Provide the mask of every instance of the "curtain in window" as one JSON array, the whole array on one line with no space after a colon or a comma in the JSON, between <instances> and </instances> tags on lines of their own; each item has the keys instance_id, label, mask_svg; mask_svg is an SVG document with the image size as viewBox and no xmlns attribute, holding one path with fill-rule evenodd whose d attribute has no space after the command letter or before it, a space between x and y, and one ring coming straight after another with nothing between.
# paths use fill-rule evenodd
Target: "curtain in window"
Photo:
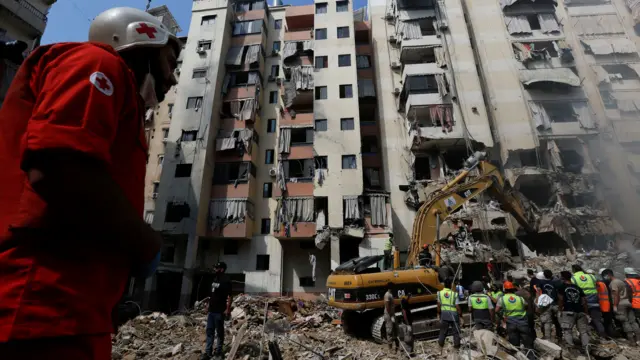
<instances>
[{"instance_id":1,"label":"curtain in window","mask_svg":"<svg viewBox=\"0 0 640 360\"><path fill-rule=\"evenodd\" d=\"M587 129L593 129L597 127L594 120L589 105L588 107L588 102L574 102L571 104L574 112L579 122L581 127Z\"/></svg>"},{"instance_id":2,"label":"curtain in window","mask_svg":"<svg viewBox=\"0 0 640 360\"><path fill-rule=\"evenodd\" d=\"M362 69L369 68L371 67L370 63L369 56L363 55L357 55L356 58L356 64L358 69Z\"/></svg>"},{"instance_id":3,"label":"curtain in window","mask_svg":"<svg viewBox=\"0 0 640 360\"><path fill-rule=\"evenodd\" d=\"M356 169L357 167L357 161L355 156L344 156L342 159L342 165L343 169Z\"/></svg>"},{"instance_id":4,"label":"curtain in window","mask_svg":"<svg viewBox=\"0 0 640 360\"><path fill-rule=\"evenodd\" d=\"M279 149L279 153L290 153L291 139L291 128L281 128L280 130Z\"/></svg>"},{"instance_id":5,"label":"curtain in window","mask_svg":"<svg viewBox=\"0 0 640 360\"><path fill-rule=\"evenodd\" d=\"M229 48L227 55L226 62L227 65L242 65L242 62L243 46L239 46L241 47L233 47Z\"/></svg>"},{"instance_id":6,"label":"curtain in window","mask_svg":"<svg viewBox=\"0 0 640 360\"><path fill-rule=\"evenodd\" d=\"M551 128L551 121L546 111L542 105L538 103L531 101L529 103L529 107L532 113L537 130L547 130Z\"/></svg>"},{"instance_id":7,"label":"curtain in window","mask_svg":"<svg viewBox=\"0 0 640 360\"><path fill-rule=\"evenodd\" d=\"M434 49L434 53L436 60L436 65L442 68L447 66L446 57L444 52L445 50L441 47L437 47L435 48Z\"/></svg>"},{"instance_id":8,"label":"curtain in window","mask_svg":"<svg viewBox=\"0 0 640 360\"><path fill-rule=\"evenodd\" d=\"M287 41L284 43L284 47L282 53L283 59L295 55L297 52L297 41Z\"/></svg>"},{"instance_id":9,"label":"curtain in window","mask_svg":"<svg viewBox=\"0 0 640 360\"><path fill-rule=\"evenodd\" d=\"M320 4L316 4L316 9L315 13L318 14L326 14L327 12L327 7L328 9L327 3L318 3Z\"/></svg>"},{"instance_id":10,"label":"curtain in window","mask_svg":"<svg viewBox=\"0 0 640 360\"><path fill-rule=\"evenodd\" d=\"M259 73L253 71L248 73L248 84L250 84L254 85L258 83L259 83Z\"/></svg>"},{"instance_id":11,"label":"curtain in window","mask_svg":"<svg viewBox=\"0 0 640 360\"><path fill-rule=\"evenodd\" d=\"M447 96L449 93L449 88L446 76L446 74L436 74L435 77L438 86L439 94L443 97Z\"/></svg>"},{"instance_id":12,"label":"curtain in window","mask_svg":"<svg viewBox=\"0 0 640 360\"><path fill-rule=\"evenodd\" d=\"M538 14L538 19L540 24L541 30L544 34L555 32L559 32L560 28L556 19L555 14L551 13L546 13L542 14Z\"/></svg>"},{"instance_id":13,"label":"curtain in window","mask_svg":"<svg viewBox=\"0 0 640 360\"><path fill-rule=\"evenodd\" d=\"M290 68L291 72L291 76L290 81L295 84L295 90L311 90L314 88L313 75L313 66L295 66Z\"/></svg>"},{"instance_id":14,"label":"curtain in window","mask_svg":"<svg viewBox=\"0 0 640 360\"><path fill-rule=\"evenodd\" d=\"M243 223L245 219L247 207L247 199L225 199L223 200L211 200L209 208L209 215L211 230L214 230L218 227L230 223Z\"/></svg>"},{"instance_id":15,"label":"curtain in window","mask_svg":"<svg viewBox=\"0 0 640 360\"><path fill-rule=\"evenodd\" d=\"M419 20L413 20L411 21L399 21L397 28L397 34L402 34L402 40L413 39L422 39L422 33L419 24Z\"/></svg>"},{"instance_id":16,"label":"curtain in window","mask_svg":"<svg viewBox=\"0 0 640 360\"><path fill-rule=\"evenodd\" d=\"M254 108L254 99L245 99L247 100L241 101L242 105L240 113L239 120L248 120L252 119L253 112Z\"/></svg>"},{"instance_id":17,"label":"curtain in window","mask_svg":"<svg viewBox=\"0 0 640 360\"><path fill-rule=\"evenodd\" d=\"M370 194L369 197L371 208L371 224L375 226L387 226L387 219L386 196L383 194Z\"/></svg>"},{"instance_id":18,"label":"curtain in window","mask_svg":"<svg viewBox=\"0 0 640 360\"><path fill-rule=\"evenodd\" d=\"M245 59L245 63L247 64L251 64L257 62L258 62L261 45L250 45L248 47Z\"/></svg>"},{"instance_id":19,"label":"curtain in window","mask_svg":"<svg viewBox=\"0 0 640 360\"><path fill-rule=\"evenodd\" d=\"M376 97L374 84L372 79L358 79L358 88L359 98L372 97Z\"/></svg>"},{"instance_id":20,"label":"curtain in window","mask_svg":"<svg viewBox=\"0 0 640 360\"><path fill-rule=\"evenodd\" d=\"M505 23L510 34L531 34L532 30L526 16L505 16Z\"/></svg>"},{"instance_id":21,"label":"curtain in window","mask_svg":"<svg viewBox=\"0 0 640 360\"><path fill-rule=\"evenodd\" d=\"M344 220L354 220L361 219L361 214L357 195L352 197L344 197Z\"/></svg>"},{"instance_id":22,"label":"curtain in window","mask_svg":"<svg viewBox=\"0 0 640 360\"><path fill-rule=\"evenodd\" d=\"M223 95L227 94L230 84L231 79L231 75L230 73L226 73L223 82L222 89L222 93Z\"/></svg>"},{"instance_id":23,"label":"curtain in window","mask_svg":"<svg viewBox=\"0 0 640 360\"><path fill-rule=\"evenodd\" d=\"M216 151L224 151L234 149L236 146L236 139L233 135L233 133L232 133L225 137L220 137L216 139Z\"/></svg>"},{"instance_id":24,"label":"curtain in window","mask_svg":"<svg viewBox=\"0 0 640 360\"><path fill-rule=\"evenodd\" d=\"M312 222L314 219L314 198L288 198L283 201L285 210L286 208L286 217L287 223L292 224L298 222Z\"/></svg>"}]
</instances>

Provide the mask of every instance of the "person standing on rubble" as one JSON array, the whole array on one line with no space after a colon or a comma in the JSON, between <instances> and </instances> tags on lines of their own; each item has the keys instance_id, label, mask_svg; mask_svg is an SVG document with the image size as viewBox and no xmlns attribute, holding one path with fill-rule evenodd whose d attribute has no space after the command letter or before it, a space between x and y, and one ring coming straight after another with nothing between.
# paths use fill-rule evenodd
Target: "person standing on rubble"
<instances>
[{"instance_id":1,"label":"person standing on rubble","mask_svg":"<svg viewBox=\"0 0 640 360\"><path fill-rule=\"evenodd\" d=\"M517 288L510 282L504 282L504 290L505 294L499 298L495 312L500 313L503 309L506 320L508 339L511 344L517 347L522 343L527 350L533 349L534 339L528 324L527 315L527 301L522 297L515 294ZM533 360L533 352L529 351L527 356Z\"/></svg>"},{"instance_id":2,"label":"person standing on rubble","mask_svg":"<svg viewBox=\"0 0 640 360\"><path fill-rule=\"evenodd\" d=\"M408 356L411 358L415 357L414 350L414 342L412 324L412 316L410 308L410 301L412 294L408 292L407 296L403 296L401 300L401 308L403 319L403 323L399 325L398 330L398 336L400 344L403 348Z\"/></svg>"},{"instance_id":3,"label":"person standing on rubble","mask_svg":"<svg viewBox=\"0 0 640 360\"><path fill-rule=\"evenodd\" d=\"M552 271L547 269L543 271L543 279L538 281L537 285L540 290L542 295L546 295L552 300L551 304L545 307L539 307L541 324L543 331L543 338L546 340L551 340L552 336L552 326L555 327L556 337L559 344L562 337L562 329L558 318L559 314L558 303L558 287L562 285L557 283L553 278L553 274Z\"/></svg>"},{"instance_id":4,"label":"person standing on rubble","mask_svg":"<svg viewBox=\"0 0 640 360\"><path fill-rule=\"evenodd\" d=\"M598 271L603 281L597 281L596 286L598 294L600 308L602 315L606 334L611 338L615 337L614 336L613 321L613 317L611 295L609 288L609 280L605 277L604 272L606 269L602 268Z\"/></svg>"},{"instance_id":5,"label":"person standing on rubble","mask_svg":"<svg viewBox=\"0 0 640 360\"><path fill-rule=\"evenodd\" d=\"M500 272L494 258L490 258L488 263L487 264L487 268L488 276L490 277L491 281L492 284L497 282L501 279Z\"/></svg>"},{"instance_id":6,"label":"person standing on rubble","mask_svg":"<svg viewBox=\"0 0 640 360\"><path fill-rule=\"evenodd\" d=\"M563 283L559 290L558 299L558 308L561 315L560 320L563 330L563 336L565 341L571 346L575 346L573 339L573 328L576 327L580 335L582 349L586 354L588 345L590 340L588 323L589 317L588 301L584 292L580 287L572 283L572 274L568 271L562 271L561 276Z\"/></svg>"},{"instance_id":7,"label":"person standing on rubble","mask_svg":"<svg viewBox=\"0 0 640 360\"><path fill-rule=\"evenodd\" d=\"M464 323L462 312L457 300L457 296L456 292L452 290L453 280L454 279L450 278L444 281L444 288L437 292L437 311L440 322L440 329L438 341L441 355L442 354L446 337L450 329L453 334L454 348L459 350L461 343L460 336L461 330L460 330Z\"/></svg>"},{"instance_id":8,"label":"person standing on rubble","mask_svg":"<svg viewBox=\"0 0 640 360\"><path fill-rule=\"evenodd\" d=\"M209 299L209 305L206 329L206 342L205 353L202 355L201 360L207 360L212 358L217 358L222 359L222 351L225 333L224 324L225 319L229 317L231 313L231 306L232 300L231 296L232 286L230 279L226 274L227 265L223 262L219 262L214 267L214 278L211 287L211 293ZM215 351L212 352L214 336L216 341Z\"/></svg>"},{"instance_id":9,"label":"person standing on rubble","mask_svg":"<svg viewBox=\"0 0 640 360\"><path fill-rule=\"evenodd\" d=\"M474 324L474 330L481 330L483 329L491 331L495 320L493 303L491 299L488 295L483 294L483 285L481 281L476 281L471 284L471 289L472 295L469 296L468 303L468 307L471 313Z\"/></svg>"},{"instance_id":10,"label":"person standing on rubble","mask_svg":"<svg viewBox=\"0 0 640 360\"><path fill-rule=\"evenodd\" d=\"M637 320L640 315L640 276L637 271L633 268L626 268L624 269L626 280L625 278L625 282L629 287L631 291L631 303L634 314ZM638 340L640 341L640 337Z\"/></svg>"},{"instance_id":11,"label":"person standing on rubble","mask_svg":"<svg viewBox=\"0 0 640 360\"><path fill-rule=\"evenodd\" d=\"M387 291L384 296L384 318L386 334L389 350L392 350L395 343L396 352L399 347L399 342L397 336L398 331L398 327L395 316L395 306L393 293L394 285L391 281L387 285Z\"/></svg>"},{"instance_id":12,"label":"person standing on rubble","mask_svg":"<svg viewBox=\"0 0 640 360\"><path fill-rule=\"evenodd\" d=\"M573 275L571 281L580 288L582 289L586 296L588 307L588 313L591 319L592 324L600 337L606 337L606 333L604 327L602 319L602 314L600 310L599 300L596 285L596 279L594 275L585 273L581 266L575 263L572 267Z\"/></svg>"},{"instance_id":13,"label":"person standing on rubble","mask_svg":"<svg viewBox=\"0 0 640 360\"><path fill-rule=\"evenodd\" d=\"M143 124L145 108L156 106L175 83L174 72L181 47L179 40L153 15L138 9L121 7L108 10L98 15L90 24L89 42L51 44L35 49L25 61L15 77L0 112L0 256L0 357L4 359L111 359L112 311L123 293L130 275L150 276L159 262L162 237L142 220L147 149Z\"/></svg>"},{"instance_id":14,"label":"person standing on rubble","mask_svg":"<svg viewBox=\"0 0 640 360\"><path fill-rule=\"evenodd\" d=\"M632 306L632 297L631 292L626 283L614 277L613 271L610 269L605 269L603 272L603 276L609 281L612 299L613 310L615 319L619 321L622 325L623 331L629 341L634 342L640 340L640 329L636 321L636 318Z\"/></svg>"}]
</instances>

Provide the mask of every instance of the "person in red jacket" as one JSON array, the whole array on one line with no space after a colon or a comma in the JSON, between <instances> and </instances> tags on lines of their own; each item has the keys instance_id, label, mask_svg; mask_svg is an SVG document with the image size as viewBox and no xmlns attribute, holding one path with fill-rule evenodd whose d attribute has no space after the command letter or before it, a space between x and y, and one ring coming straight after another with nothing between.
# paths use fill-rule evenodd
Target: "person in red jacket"
<instances>
[{"instance_id":1,"label":"person in red jacket","mask_svg":"<svg viewBox=\"0 0 640 360\"><path fill-rule=\"evenodd\" d=\"M155 17L143 11L129 8L115 8L100 14L90 25L89 43L59 43L38 48L25 60L13 81L0 112L0 273L0 357L4 359L111 359L111 311L121 296L130 274L151 275L159 261L161 237L142 220L143 194L147 149L143 125L144 107L155 106L176 82L173 73L181 46L178 39Z\"/></svg>"}]
</instances>

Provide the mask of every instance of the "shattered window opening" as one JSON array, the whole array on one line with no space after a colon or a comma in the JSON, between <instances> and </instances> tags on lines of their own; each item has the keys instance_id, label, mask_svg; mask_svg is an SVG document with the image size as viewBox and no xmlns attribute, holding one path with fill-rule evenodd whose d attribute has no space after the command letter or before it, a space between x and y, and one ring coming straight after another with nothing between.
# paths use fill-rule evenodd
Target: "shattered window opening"
<instances>
[{"instance_id":1,"label":"shattered window opening","mask_svg":"<svg viewBox=\"0 0 640 360\"><path fill-rule=\"evenodd\" d=\"M289 160L283 161L283 165L285 174L285 179L289 180L292 179L297 179L298 182L307 182L313 180L314 172L314 159L297 159L293 160Z\"/></svg>"},{"instance_id":2,"label":"shattered window opening","mask_svg":"<svg viewBox=\"0 0 640 360\"><path fill-rule=\"evenodd\" d=\"M327 156L316 156L314 159L316 169L327 169L328 167L328 160Z\"/></svg>"},{"instance_id":3,"label":"shattered window opening","mask_svg":"<svg viewBox=\"0 0 640 360\"><path fill-rule=\"evenodd\" d=\"M309 277L299 277L299 286L304 287L313 287L315 286L315 282L311 276L307 276Z\"/></svg>"},{"instance_id":4,"label":"shattered window opening","mask_svg":"<svg viewBox=\"0 0 640 360\"><path fill-rule=\"evenodd\" d=\"M572 102L545 102L541 103L546 111L552 123L558 123L577 122L578 120L577 116L573 109Z\"/></svg>"},{"instance_id":5,"label":"shattered window opening","mask_svg":"<svg viewBox=\"0 0 640 360\"><path fill-rule=\"evenodd\" d=\"M540 30L541 28L541 26L538 18L538 14L529 14L531 15L527 15L527 20L529 23L531 29L534 30Z\"/></svg>"},{"instance_id":6,"label":"shattered window opening","mask_svg":"<svg viewBox=\"0 0 640 360\"><path fill-rule=\"evenodd\" d=\"M238 253L238 242L233 240L225 240L223 243L223 254L226 255L237 255Z\"/></svg>"},{"instance_id":7,"label":"shattered window opening","mask_svg":"<svg viewBox=\"0 0 640 360\"><path fill-rule=\"evenodd\" d=\"M232 162L230 163L217 163L215 164L213 180L214 184L246 183L249 179L250 171L252 176L253 174L252 167L250 162Z\"/></svg>"},{"instance_id":8,"label":"shattered window opening","mask_svg":"<svg viewBox=\"0 0 640 360\"><path fill-rule=\"evenodd\" d=\"M265 254L260 254L256 255L256 271L267 271L269 270L270 256L271 255Z\"/></svg>"},{"instance_id":9,"label":"shattered window opening","mask_svg":"<svg viewBox=\"0 0 640 360\"><path fill-rule=\"evenodd\" d=\"M414 176L415 180L431 180L431 165L428 156L420 156L415 158L414 167Z\"/></svg>"},{"instance_id":10,"label":"shattered window opening","mask_svg":"<svg viewBox=\"0 0 640 360\"><path fill-rule=\"evenodd\" d=\"M296 146L313 144L314 136L314 128L291 128L291 146Z\"/></svg>"},{"instance_id":11,"label":"shattered window opening","mask_svg":"<svg viewBox=\"0 0 640 360\"><path fill-rule=\"evenodd\" d=\"M361 142L361 152L364 154L377 154L379 150L377 137L375 136L363 136Z\"/></svg>"},{"instance_id":12,"label":"shattered window opening","mask_svg":"<svg viewBox=\"0 0 640 360\"><path fill-rule=\"evenodd\" d=\"M609 80L611 81L632 80L636 80L640 79L640 77L637 72L625 64L617 64L613 65L602 65L602 67L609 75Z\"/></svg>"},{"instance_id":13,"label":"shattered window opening","mask_svg":"<svg viewBox=\"0 0 640 360\"><path fill-rule=\"evenodd\" d=\"M190 209L189 205L183 202L168 202L167 205L165 215L165 222L180 222L184 218L188 218L190 215Z\"/></svg>"},{"instance_id":14,"label":"shattered window opening","mask_svg":"<svg viewBox=\"0 0 640 360\"><path fill-rule=\"evenodd\" d=\"M413 76L407 76L407 86L410 94L433 93L439 93L436 77L435 75L417 75Z\"/></svg>"}]
</instances>

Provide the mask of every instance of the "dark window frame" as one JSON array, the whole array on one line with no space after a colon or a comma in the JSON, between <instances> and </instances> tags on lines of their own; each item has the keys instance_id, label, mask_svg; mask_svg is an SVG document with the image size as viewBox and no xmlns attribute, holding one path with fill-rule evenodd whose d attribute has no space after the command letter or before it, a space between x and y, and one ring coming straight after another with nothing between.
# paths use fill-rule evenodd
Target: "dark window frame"
<instances>
[{"instance_id":1,"label":"dark window frame","mask_svg":"<svg viewBox=\"0 0 640 360\"><path fill-rule=\"evenodd\" d=\"M341 27L337 27L337 37L338 39L345 38L350 38L350 33L349 26L339 26ZM346 35L343 34L341 37L341 30L344 32L346 29Z\"/></svg>"},{"instance_id":2,"label":"dark window frame","mask_svg":"<svg viewBox=\"0 0 640 360\"><path fill-rule=\"evenodd\" d=\"M339 85L339 95L340 99L348 99L353 98L353 85L351 84L343 84Z\"/></svg>"},{"instance_id":3,"label":"dark window frame","mask_svg":"<svg viewBox=\"0 0 640 360\"><path fill-rule=\"evenodd\" d=\"M351 65L351 54L339 54L338 57L338 67L350 67ZM346 60L346 61L343 60L347 59Z\"/></svg>"},{"instance_id":4,"label":"dark window frame","mask_svg":"<svg viewBox=\"0 0 640 360\"><path fill-rule=\"evenodd\" d=\"M328 130L328 123L327 119L315 119L314 122L314 129L315 131L324 132ZM321 126L319 127L318 125L320 124Z\"/></svg>"},{"instance_id":5,"label":"dark window frame","mask_svg":"<svg viewBox=\"0 0 640 360\"><path fill-rule=\"evenodd\" d=\"M327 30L327 28L316 28L314 34L314 40L326 40L328 35ZM319 36L319 34L323 34L323 36Z\"/></svg>"}]
</instances>

